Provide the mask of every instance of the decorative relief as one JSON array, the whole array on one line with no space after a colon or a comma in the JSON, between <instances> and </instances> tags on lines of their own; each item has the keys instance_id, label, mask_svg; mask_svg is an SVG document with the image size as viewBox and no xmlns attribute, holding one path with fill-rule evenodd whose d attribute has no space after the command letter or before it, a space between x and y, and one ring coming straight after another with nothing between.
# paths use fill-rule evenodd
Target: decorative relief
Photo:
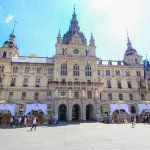
<instances>
[{"instance_id":1,"label":"decorative relief","mask_svg":"<svg viewBox=\"0 0 150 150\"><path fill-rule=\"evenodd\" d=\"M70 42L72 44L83 44L81 40L79 35L76 33L72 36L72 38Z\"/></svg>"}]
</instances>

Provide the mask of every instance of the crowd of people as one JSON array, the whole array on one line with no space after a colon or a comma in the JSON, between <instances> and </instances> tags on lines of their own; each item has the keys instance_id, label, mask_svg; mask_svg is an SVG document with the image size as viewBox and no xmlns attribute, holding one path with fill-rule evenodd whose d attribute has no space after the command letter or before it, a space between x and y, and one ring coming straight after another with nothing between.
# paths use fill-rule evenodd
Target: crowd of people
<instances>
[{"instance_id":1,"label":"crowd of people","mask_svg":"<svg viewBox=\"0 0 150 150\"><path fill-rule=\"evenodd\" d=\"M24 115L25 116L12 116L10 119L10 126L13 127L24 127L31 126L33 121L33 116L28 116L28 117Z\"/></svg>"},{"instance_id":2,"label":"crowd of people","mask_svg":"<svg viewBox=\"0 0 150 150\"><path fill-rule=\"evenodd\" d=\"M140 115L130 115L126 113L127 114L123 113L122 114L116 113L114 113L111 115L108 114L103 117L103 122L106 123L126 123L133 122L133 119L135 123L146 123L150 124L150 113L143 113Z\"/></svg>"}]
</instances>

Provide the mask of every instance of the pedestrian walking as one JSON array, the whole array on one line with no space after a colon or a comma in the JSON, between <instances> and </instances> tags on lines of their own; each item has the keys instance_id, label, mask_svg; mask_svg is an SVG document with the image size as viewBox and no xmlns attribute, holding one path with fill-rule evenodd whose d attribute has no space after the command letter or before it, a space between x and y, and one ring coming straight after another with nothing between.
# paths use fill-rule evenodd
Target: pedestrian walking
<instances>
[{"instance_id":1,"label":"pedestrian walking","mask_svg":"<svg viewBox=\"0 0 150 150\"><path fill-rule=\"evenodd\" d=\"M37 122L37 121L36 117L34 117L33 122L31 129L31 132L34 126L34 130L36 130Z\"/></svg>"},{"instance_id":2,"label":"pedestrian walking","mask_svg":"<svg viewBox=\"0 0 150 150\"><path fill-rule=\"evenodd\" d=\"M131 120L132 128L134 128L134 116L131 116Z\"/></svg>"},{"instance_id":3,"label":"pedestrian walking","mask_svg":"<svg viewBox=\"0 0 150 150\"><path fill-rule=\"evenodd\" d=\"M24 126L27 127L28 126L27 123L27 116L25 116L24 121Z\"/></svg>"},{"instance_id":4,"label":"pedestrian walking","mask_svg":"<svg viewBox=\"0 0 150 150\"><path fill-rule=\"evenodd\" d=\"M10 125L12 128L13 124L13 117L11 117L10 120Z\"/></svg>"}]
</instances>

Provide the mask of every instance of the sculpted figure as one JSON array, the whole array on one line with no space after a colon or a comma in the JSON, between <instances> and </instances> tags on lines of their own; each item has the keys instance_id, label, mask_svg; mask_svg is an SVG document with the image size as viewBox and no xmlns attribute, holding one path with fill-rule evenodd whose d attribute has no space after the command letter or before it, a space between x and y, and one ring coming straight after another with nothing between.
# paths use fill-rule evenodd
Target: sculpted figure
<instances>
[{"instance_id":1,"label":"sculpted figure","mask_svg":"<svg viewBox=\"0 0 150 150\"><path fill-rule=\"evenodd\" d=\"M69 98L73 97L72 96L71 89L69 89Z\"/></svg>"}]
</instances>

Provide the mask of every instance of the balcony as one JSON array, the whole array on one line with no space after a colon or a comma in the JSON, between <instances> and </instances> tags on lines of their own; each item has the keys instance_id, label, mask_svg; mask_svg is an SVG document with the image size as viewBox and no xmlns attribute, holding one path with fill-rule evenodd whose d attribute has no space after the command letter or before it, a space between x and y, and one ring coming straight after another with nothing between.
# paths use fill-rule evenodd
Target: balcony
<instances>
[{"instance_id":1,"label":"balcony","mask_svg":"<svg viewBox=\"0 0 150 150\"><path fill-rule=\"evenodd\" d=\"M15 86L15 83L11 83L10 87L11 86Z\"/></svg>"},{"instance_id":2,"label":"balcony","mask_svg":"<svg viewBox=\"0 0 150 150\"><path fill-rule=\"evenodd\" d=\"M95 82L70 82L72 81L68 82L62 82L54 81L50 81L47 83L47 87L60 87L58 86L65 87L70 87L68 86L75 87L86 87L84 86L91 87L98 87L103 85L103 83Z\"/></svg>"},{"instance_id":3,"label":"balcony","mask_svg":"<svg viewBox=\"0 0 150 150\"><path fill-rule=\"evenodd\" d=\"M40 87L40 84L35 84L35 87Z\"/></svg>"},{"instance_id":4,"label":"balcony","mask_svg":"<svg viewBox=\"0 0 150 150\"><path fill-rule=\"evenodd\" d=\"M23 87L28 87L28 84L23 84Z\"/></svg>"}]
</instances>

